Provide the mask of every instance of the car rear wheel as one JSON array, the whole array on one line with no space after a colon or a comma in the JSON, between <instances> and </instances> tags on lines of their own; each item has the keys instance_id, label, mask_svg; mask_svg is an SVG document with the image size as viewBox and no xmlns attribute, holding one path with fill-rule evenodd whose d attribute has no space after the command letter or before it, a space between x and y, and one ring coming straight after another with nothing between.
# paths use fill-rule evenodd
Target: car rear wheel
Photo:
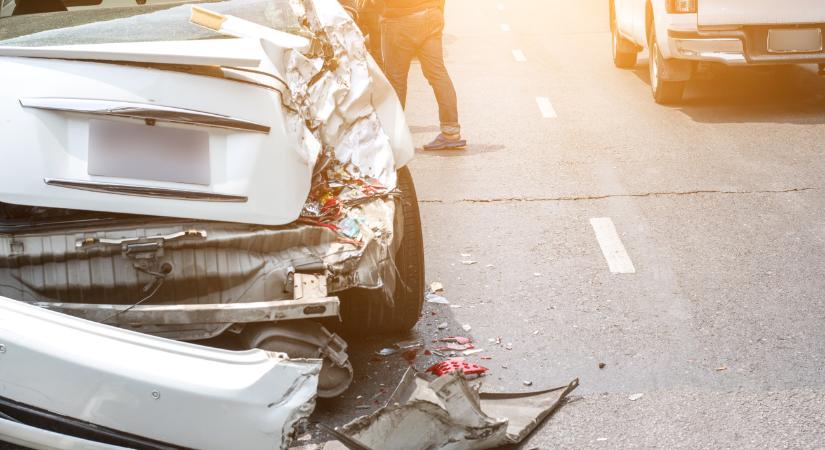
<instances>
[{"instance_id":1,"label":"car rear wheel","mask_svg":"<svg viewBox=\"0 0 825 450\"><path fill-rule=\"evenodd\" d=\"M384 333L405 332L414 327L420 316L423 304L424 290L424 258L422 230L417 197L412 177L407 167L398 170L398 189L401 194L403 229L402 240L395 256L395 262L397 269L397 280L392 298L387 298L387 294L381 289L374 290L354 289L341 294L341 314L345 333L359 335Z\"/></svg>"},{"instance_id":2,"label":"car rear wheel","mask_svg":"<svg viewBox=\"0 0 825 450\"><path fill-rule=\"evenodd\" d=\"M638 52L634 51L627 51L628 48L635 48L635 46L626 39L619 33L617 25L614 20L611 25L612 33L612 54L614 65L619 68L627 69L635 67L637 60Z\"/></svg>"},{"instance_id":3,"label":"car rear wheel","mask_svg":"<svg viewBox=\"0 0 825 450\"><path fill-rule=\"evenodd\" d=\"M664 78L667 62L661 54L658 43L656 38L655 31L651 31L649 41L649 63L651 90L655 101L660 104L671 104L679 102L682 98L686 82L682 81L671 81Z\"/></svg>"}]
</instances>

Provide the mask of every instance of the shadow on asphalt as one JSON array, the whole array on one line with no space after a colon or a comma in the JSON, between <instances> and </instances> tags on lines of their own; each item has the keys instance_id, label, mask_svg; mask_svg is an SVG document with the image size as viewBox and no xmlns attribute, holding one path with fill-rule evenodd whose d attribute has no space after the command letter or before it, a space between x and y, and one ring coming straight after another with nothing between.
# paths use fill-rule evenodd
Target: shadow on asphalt
<instances>
[{"instance_id":1,"label":"shadow on asphalt","mask_svg":"<svg viewBox=\"0 0 825 450\"><path fill-rule=\"evenodd\" d=\"M745 67L734 68L714 64L708 72L700 75L698 79L688 82L683 101L670 107L677 109L699 123L779 123L802 124L825 124L825 78L817 75L815 66L789 65L785 66ZM647 63L643 61L633 71L638 78L649 85L650 81Z\"/></svg>"}]
</instances>

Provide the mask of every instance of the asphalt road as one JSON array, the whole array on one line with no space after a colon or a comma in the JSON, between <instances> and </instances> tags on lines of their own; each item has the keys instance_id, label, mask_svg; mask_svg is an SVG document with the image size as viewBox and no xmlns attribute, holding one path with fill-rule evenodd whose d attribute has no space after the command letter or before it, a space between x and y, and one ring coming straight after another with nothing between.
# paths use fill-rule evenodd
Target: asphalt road
<instances>
[{"instance_id":1,"label":"asphalt road","mask_svg":"<svg viewBox=\"0 0 825 450\"><path fill-rule=\"evenodd\" d=\"M484 384L487 390L518 391L563 385L577 377L582 381L572 400L528 439L523 448L819 448L825 440L825 201L823 195L825 116L825 79L817 77L814 66L762 70L716 70L688 87L684 103L670 107L656 105L651 99L645 54L634 70L616 70L611 61L606 1L602 0L448 0L446 41L447 63L459 94L461 118L470 147L462 152L419 153L411 167L418 186L424 224L428 282L441 281L452 306L428 305L415 334L351 343L358 381L341 399L320 403L315 419L338 425L374 409L394 386L406 364L398 357L377 358L371 352L402 338L470 335L485 352L467 358L491 368ZM417 66L413 66L407 116L419 146L433 137L438 131L435 101ZM590 221L594 218L610 218L636 273L612 274ZM548 98L556 117L544 118L536 98ZM435 359L422 357L414 363L421 370ZM502 346L487 342L501 335Z\"/></svg>"}]
</instances>

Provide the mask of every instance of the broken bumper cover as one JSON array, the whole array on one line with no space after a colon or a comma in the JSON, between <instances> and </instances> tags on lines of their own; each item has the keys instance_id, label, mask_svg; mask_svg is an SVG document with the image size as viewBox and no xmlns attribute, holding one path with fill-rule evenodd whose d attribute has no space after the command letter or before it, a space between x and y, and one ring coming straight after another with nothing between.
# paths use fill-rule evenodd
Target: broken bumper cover
<instances>
[{"instance_id":1,"label":"broken bumper cover","mask_svg":"<svg viewBox=\"0 0 825 450\"><path fill-rule=\"evenodd\" d=\"M234 448L257 449L284 448L289 445L296 425L313 411L321 360L291 360L284 354L254 350L238 352L209 348L136 333L56 313L0 297L0 413L0 439L38 448L57 438L52 430L27 422L33 415L71 424L71 429L86 429L85 435L75 435L61 442L89 440L89 433L101 439L91 439L102 444L132 447L141 442L161 447L165 445L206 449Z\"/></svg>"},{"instance_id":2,"label":"broken bumper cover","mask_svg":"<svg viewBox=\"0 0 825 450\"><path fill-rule=\"evenodd\" d=\"M825 63L825 52L797 53L770 53L767 48L769 26L749 26L730 30L692 30L668 29L668 45L673 58L689 60L717 62L732 66L743 65L768 65Z\"/></svg>"}]
</instances>

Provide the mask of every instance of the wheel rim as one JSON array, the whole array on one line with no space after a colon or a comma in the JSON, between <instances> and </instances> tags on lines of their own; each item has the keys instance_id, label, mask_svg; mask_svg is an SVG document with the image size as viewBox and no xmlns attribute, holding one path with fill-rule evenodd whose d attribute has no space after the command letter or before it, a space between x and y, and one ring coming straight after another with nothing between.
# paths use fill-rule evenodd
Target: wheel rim
<instances>
[{"instance_id":1,"label":"wheel rim","mask_svg":"<svg viewBox=\"0 0 825 450\"><path fill-rule=\"evenodd\" d=\"M651 86L655 94L658 89L659 80L658 53L658 47L656 42L654 41L651 46L649 67L650 69Z\"/></svg>"}]
</instances>

